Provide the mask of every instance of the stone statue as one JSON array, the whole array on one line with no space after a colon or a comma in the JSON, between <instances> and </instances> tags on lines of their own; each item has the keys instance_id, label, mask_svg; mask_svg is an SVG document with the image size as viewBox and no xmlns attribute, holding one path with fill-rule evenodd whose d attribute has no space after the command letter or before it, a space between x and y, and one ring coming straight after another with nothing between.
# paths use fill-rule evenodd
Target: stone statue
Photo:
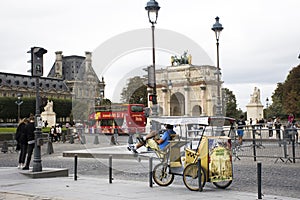
<instances>
[{"instance_id":1,"label":"stone statue","mask_svg":"<svg viewBox=\"0 0 300 200\"><path fill-rule=\"evenodd\" d=\"M191 64L192 62L192 58L191 54L189 54L188 59L188 64L192 65Z\"/></svg>"},{"instance_id":2,"label":"stone statue","mask_svg":"<svg viewBox=\"0 0 300 200\"><path fill-rule=\"evenodd\" d=\"M41 113L41 118L42 116L43 121L47 121L48 125L49 126L51 127L56 125L56 114L57 113L53 112L53 101L49 101L48 99L47 104L44 108L45 111Z\"/></svg>"},{"instance_id":3,"label":"stone statue","mask_svg":"<svg viewBox=\"0 0 300 200\"><path fill-rule=\"evenodd\" d=\"M47 104L44 108L45 111L48 112L53 112L53 101L49 101L48 99Z\"/></svg>"},{"instance_id":4,"label":"stone statue","mask_svg":"<svg viewBox=\"0 0 300 200\"><path fill-rule=\"evenodd\" d=\"M187 52L189 51L184 51L183 55L179 58L175 55L176 56L171 56L171 65L173 66L177 66L185 64L191 64L191 55L187 56Z\"/></svg>"},{"instance_id":5,"label":"stone statue","mask_svg":"<svg viewBox=\"0 0 300 200\"><path fill-rule=\"evenodd\" d=\"M260 88L259 90L256 86L254 89L253 95L252 93L250 103L261 104L260 97Z\"/></svg>"}]
</instances>

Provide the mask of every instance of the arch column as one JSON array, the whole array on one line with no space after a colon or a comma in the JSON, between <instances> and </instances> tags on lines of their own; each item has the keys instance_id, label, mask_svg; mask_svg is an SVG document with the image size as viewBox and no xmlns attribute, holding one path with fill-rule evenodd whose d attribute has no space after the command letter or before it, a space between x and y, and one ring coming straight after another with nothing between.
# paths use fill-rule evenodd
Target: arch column
<instances>
[{"instance_id":1,"label":"arch column","mask_svg":"<svg viewBox=\"0 0 300 200\"><path fill-rule=\"evenodd\" d=\"M201 116L205 116L206 114L205 100L205 96L206 86L205 84L201 84L200 87L200 93L201 105L202 111Z\"/></svg>"},{"instance_id":2,"label":"arch column","mask_svg":"<svg viewBox=\"0 0 300 200\"><path fill-rule=\"evenodd\" d=\"M168 89L166 87L162 87L162 92L163 106L163 115L166 116L168 115L168 94L167 96Z\"/></svg>"},{"instance_id":3,"label":"arch column","mask_svg":"<svg viewBox=\"0 0 300 200\"><path fill-rule=\"evenodd\" d=\"M184 86L184 90L185 104L185 110L184 108L185 112L184 115L187 116L191 115L190 114L189 111L190 113L189 105L190 107L189 91L190 88L189 87L186 83Z\"/></svg>"}]
</instances>

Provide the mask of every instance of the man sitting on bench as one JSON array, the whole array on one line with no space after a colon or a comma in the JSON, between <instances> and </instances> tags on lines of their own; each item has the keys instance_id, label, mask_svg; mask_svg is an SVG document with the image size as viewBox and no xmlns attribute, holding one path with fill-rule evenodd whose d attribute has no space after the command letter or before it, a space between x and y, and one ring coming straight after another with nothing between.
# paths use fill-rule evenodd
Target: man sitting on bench
<instances>
[{"instance_id":1,"label":"man sitting on bench","mask_svg":"<svg viewBox=\"0 0 300 200\"><path fill-rule=\"evenodd\" d=\"M168 124L165 126L167 130L164 132L161 138L157 138L158 132L154 131L151 132L145 136L140 138L136 138L140 141L135 146L127 147L129 151L131 151L135 153L139 153L137 151L141 146L146 145L152 149L155 150L161 149L159 150L164 150L166 146L171 142L168 141L172 140L173 136L175 136L176 132L173 129L173 125Z\"/></svg>"}]
</instances>

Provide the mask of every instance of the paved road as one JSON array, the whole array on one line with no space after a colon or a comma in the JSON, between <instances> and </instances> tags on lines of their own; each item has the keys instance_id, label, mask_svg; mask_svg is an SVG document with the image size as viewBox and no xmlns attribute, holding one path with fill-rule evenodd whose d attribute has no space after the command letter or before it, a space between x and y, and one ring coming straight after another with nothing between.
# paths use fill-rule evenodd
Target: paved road
<instances>
[{"instance_id":1,"label":"paved road","mask_svg":"<svg viewBox=\"0 0 300 200\"><path fill-rule=\"evenodd\" d=\"M275 159L259 159L262 163L262 193L268 195L277 195L298 198L300 198L300 163L299 159L295 164L289 162L285 163L280 161L274 164ZM70 174L73 174L74 164L74 159L62 157L62 151L90 148L109 147L110 145L110 137L100 136L100 144L97 145L93 144L93 137L87 137L87 144L83 145L77 141L73 144L65 143L53 143L55 153L47 156L46 151L47 147L46 145L42 147L42 161L43 167L54 168L70 168ZM234 170L234 180L231 186L230 186L232 190L255 193L257 190L257 163L251 158L241 158L241 160L237 160L233 162ZM123 180L148 181L148 165L147 161L138 162L135 160L113 160L114 169L113 174L115 180ZM104 178L108 178L107 160L86 158L87 159L81 158L78 161L78 169L79 179L81 175L95 177ZM0 167L15 167L17 164L18 153L8 153L6 154L0 153ZM177 177L173 184L184 187L181 177ZM127 136L119 137L120 146L127 143ZM117 145L116 148L125 148Z\"/></svg>"}]
</instances>

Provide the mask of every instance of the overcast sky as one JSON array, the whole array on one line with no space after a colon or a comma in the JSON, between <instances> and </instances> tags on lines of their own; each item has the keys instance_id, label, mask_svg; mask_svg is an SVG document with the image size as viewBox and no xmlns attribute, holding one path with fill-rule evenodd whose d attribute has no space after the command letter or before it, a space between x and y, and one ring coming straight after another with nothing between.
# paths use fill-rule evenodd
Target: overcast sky
<instances>
[{"instance_id":1,"label":"overcast sky","mask_svg":"<svg viewBox=\"0 0 300 200\"><path fill-rule=\"evenodd\" d=\"M222 78L225 87L229 88L237 97L238 107L245 110L255 86L261 90L261 100L264 106L266 97L270 98L278 82L283 82L291 69L299 64L298 56L300 52L300 28L299 24L300 14L300 0L212 0L208 1L190 0L158 0L160 8L156 29L168 30L181 34L197 43L207 54L212 61L212 64L216 63L216 51L215 36L211 29L216 16L220 16L220 22L224 28L220 37L220 66L222 70ZM44 57L45 75L47 75L54 62L55 56L55 51L63 51L63 56L76 55L84 56L85 51L93 51L104 43L120 34L139 29L150 29L145 6L148 0L87 0L83 1L77 0L10 0L0 2L0 42L1 46L0 57L0 71L9 73L26 74L31 65L26 62L30 59L30 55L26 53L32 46L41 46L49 51ZM169 64L169 54L158 50L157 55L160 66ZM113 65L127 66L133 60L124 57L119 59L115 58ZM140 65L151 65L151 58L143 60L139 53ZM104 77L109 88L111 79ZM196 65L206 64L208 63L192 63ZM190 50L188 45L185 50ZM199 55L191 55L195 58ZM151 36L149 31L149 41Z\"/></svg>"}]
</instances>

